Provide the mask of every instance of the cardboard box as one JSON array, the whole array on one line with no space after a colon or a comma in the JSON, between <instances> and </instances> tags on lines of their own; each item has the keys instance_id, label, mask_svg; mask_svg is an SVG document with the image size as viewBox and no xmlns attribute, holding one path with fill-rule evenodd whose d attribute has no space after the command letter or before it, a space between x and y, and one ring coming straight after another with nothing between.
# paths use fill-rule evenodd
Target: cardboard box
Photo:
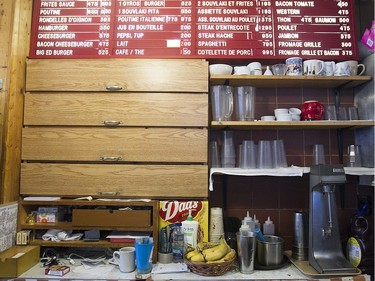
<instances>
[{"instance_id":1,"label":"cardboard box","mask_svg":"<svg viewBox=\"0 0 375 281\"><path fill-rule=\"evenodd\" d=\"M195 201L193 200L189 201L177 200L172 201L160 201L159 216L159 230L168 225L173 223L185 221L188 217L190 208L192 211L192 215L194 220L199 222L198 237L198 242L208 242L209 216L209 206L208 201Z\"/></svg>"},{"instance_id":2,"label":"cardboard box","mask_svg":"<svg viewBox=\"0 0 375 281\"><path fill-rule=\"evenodd\" d=\"M151 226L152 220L151 213L152 215L151 209L139 210L108 210L86 209L73 209L72 218L72 226L87 226L94 227L98 226L109 227L147 227Z\"/></svg>"},{"instance_id":3,"label":"cardboard box","mask_svg":"<svg viewBox=\"0 0 375 281\"><path fill-rule=\"evenodd\" d=\"M39 246L14 246L0 253L0 278L13 278L17 277L25 272L35 265L39 262L40 248Z\"/></svg>"}]
</instances>

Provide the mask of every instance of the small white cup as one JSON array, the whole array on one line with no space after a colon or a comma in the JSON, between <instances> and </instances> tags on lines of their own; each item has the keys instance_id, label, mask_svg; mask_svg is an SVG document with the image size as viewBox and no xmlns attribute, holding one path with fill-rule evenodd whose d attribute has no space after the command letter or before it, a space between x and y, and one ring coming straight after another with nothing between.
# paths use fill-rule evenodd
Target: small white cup
<instances>
[{"instance_id":1,"label":"small white cup","mask_svg":"<svg viewBox=\"0 0 375 281\"><path fill-rule=\"evenodd\" d=\"M288 113L282 113L280 114L276 117L277 122L278 121L292 121L292 114Z\"/></svg>"},{"instance_id":2,"label":"small white cup","mask_svg":"<svg viewBox=\"0 0 375 281\"><path fill-rule=\"evenodd\" d=\"M246 66L249 68L251 76L252 75L262 75L262 66L260 62L253 62L251 63L250 63Z\"/></svg>"},{"instance_id":3,"label":"small white cup","mask_svg":"<svg viewBox=\"0 0 375 281\"><path fill-rule=\"evenodd\" d=\"M275 121L276 117L275 119L275 116L261 116L261 121Z\"/></svg>"},{"instance_id":4,"label":"small white cup","mask_svg":"<svg viewBox=\"0 0 375 281\"><path fill-rule=\"evenodd\" d=\"M286 108L276 108L278 109L274 109L274 114L277 120L278 116L278 115L283 114L288 114L289 112L290 111Z\"/></svg>"},{"instance_id":5,"label":"small white cup","mask_svg":"<svg viewBox=\"0 0 375 281\"><path fill-rule=\"evenodd\" d=\"M298 108L289 108L289 113L292 114L301 114L301 110Z\"/></svg>"},{"instance_id":6,"label":"small white cup","mask_svg":"<svg viewBox=\"0 0 375 281\"><path fill-rule=\"evenodd\" d=\"M235 66L234 69L234 75L250 75L250 69L246 66Z\"/></svg>"},{"instance_id":7,"label":"small white cup","mask_svg":"<svg viewBox=\"0 0 375 281\"><path fill-rule=\"evenodd\" d=\"M113 258L116 264L120 265L119 266L120 271L125 273L132 272L135 270L135 248L133 247L123 247L118 250L113 252Z\"/></svg>"}]
</instances>

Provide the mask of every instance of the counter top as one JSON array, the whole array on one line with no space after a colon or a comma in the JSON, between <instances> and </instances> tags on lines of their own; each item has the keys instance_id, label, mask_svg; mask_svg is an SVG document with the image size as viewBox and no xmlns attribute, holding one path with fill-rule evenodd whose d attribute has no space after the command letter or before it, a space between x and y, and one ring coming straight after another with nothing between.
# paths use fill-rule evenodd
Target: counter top
<instances>
[{"instance_id":1,"label":"counter top","mask_svg":"<svg viewBox=\"0 0 375 281\"><path fill-rule=\"evenodd\" d=\"M311 280L324 279L322 278L312 278L303 274L292 264L288 262L284 267L276 270L256 270L251 274L244 274L240 273L237 267L233 265L232 270L221 276L207 277L188 272L180 273L158 274L152 274L151 280L276 280ZM135 273L124 273L120 272L117 266L109 264L101 264L96 266L84 267L78 260L74 265L70 265L71 271L63 277L55 276L48 276L44 275L44 268L41 263L39 263L21 275L17 280L27 280L28 281L46 279L50 280L55 279L62 279L67 280L71 279L80 280L84 279L99 280L135 280ZM357 275L350 277L345 277L325 278L326 280L345 281L370 281L370 275Z\"/></svg>"}]
</instances>

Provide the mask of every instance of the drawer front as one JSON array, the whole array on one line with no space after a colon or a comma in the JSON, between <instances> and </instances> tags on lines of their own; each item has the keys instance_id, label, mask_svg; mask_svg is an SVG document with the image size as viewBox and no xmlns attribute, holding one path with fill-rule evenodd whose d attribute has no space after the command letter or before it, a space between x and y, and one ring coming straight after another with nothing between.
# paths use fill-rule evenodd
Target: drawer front
<instances>
[{"instance_id":1,"label":"drawer front","mask_svg":"<svg viewBox=\"0 0 375 281\"><path fill-rule=\"evenodd\" d=\"M49 195L73 197L80 196L109 197L107 196L146 198L208 198L208 169L207 165L133 165L111 164L60 164L38 163L21 163L21 175L20 194L27 195L45 196Z\"/></svg>"},{"instance_id":2,"label":"drawer front","mask_svg":"<svg viewBox=\"0 0 375 281\"><path fill-rule=\"evenodd\" d=\"M25 127L22 133L22 159L33 161L105 161L138 162L207 162L207 129L158 128L74 128L52 127Z\"/></svg>"},{"instance_id":3,"label":"drawer front","mask_svg":"<svg viewBox=\"0 0 375 281\"><path fill-rule=\"evenodd\" d=\"M152 225L152 213L151 209L149 210L105 210L83 209L73 209L72 216L72 225L75 227L148 227Z\"/></svg>"},{"instance_id":4,"label":"drawer front","mask_svg":"<svg viewBox=\"0 0 375 281\"><path fill-rule=\"evenodd\" d=\"M193 92L208 92L208 62L203 60L195 59L162 60L156 59L29 59L27 62L26 75L26 91L132 91Z\"/></svg>"},{"instance_id":5,"label":"drawer front","mask_svg":"<svg viewBox=\"0 0 375 281\"><path fill-rule=\"evenodd\" d=\"M39 93L27 93L25 96L24 125L50 125L83 126L165 126L208 127L208 95L195 93L68 93Z\"/></svg>"}]
</instances>

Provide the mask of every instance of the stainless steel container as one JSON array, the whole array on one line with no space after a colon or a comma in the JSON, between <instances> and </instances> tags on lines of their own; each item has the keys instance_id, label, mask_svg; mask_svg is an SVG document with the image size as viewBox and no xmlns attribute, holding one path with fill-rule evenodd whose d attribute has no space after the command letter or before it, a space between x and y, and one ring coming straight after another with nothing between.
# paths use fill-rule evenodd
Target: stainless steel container
<instances>
[{"instance_id":1,"label":"stainless steel container","mask_svg":"<svg viewBox=\"0 0 375 281\"><path fill-rule=\"evenodd\" d=\"M308 214L304 212L299 211L294 213L294 232L292 248L292 257L297 260L308 260L308 250L309 238L308 231L309 225L308 218Z\"/></svg>"},{"instance_id":2,"label":"stainless steel container","mask_svg":"<svg viewBox=\"0 0 375 281\"><path fill-rule=\"evenodd\" d=\"M265 241L261 241L257 238L257 261L260 265L267 266L275 266L279 265L283 262L284 250L284 239L280 237L271 235L265 235L264 238Z\"/></svg>"},{"instance_id":3,"label":"stainless steel container","mask_svg":"<svg viewBox=\"0 0 375 281\"><path fill-rule=\"evenodd\" d=\"M250 234L246 236L242 235L238 232L237 234L236 232L237 243L238 259L240 270L241 273L246 274L250 274L254 272L254 263L256 248L256 237L254 233L250 231Z\"/></svg>"}]
</instances>

